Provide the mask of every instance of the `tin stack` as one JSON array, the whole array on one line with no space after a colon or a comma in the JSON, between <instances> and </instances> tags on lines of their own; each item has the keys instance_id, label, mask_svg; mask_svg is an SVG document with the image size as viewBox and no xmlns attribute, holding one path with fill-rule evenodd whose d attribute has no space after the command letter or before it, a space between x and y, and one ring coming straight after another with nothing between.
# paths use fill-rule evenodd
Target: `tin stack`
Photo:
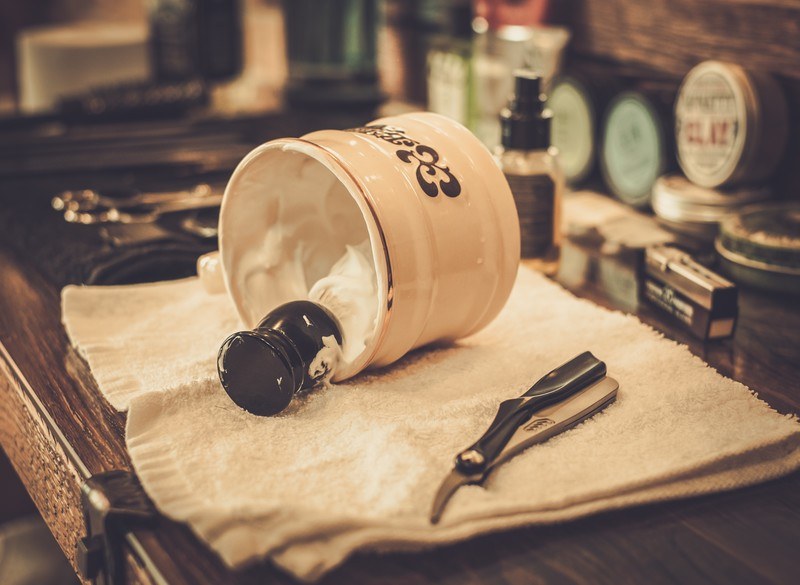
<instances>
[{"instance_id":1,"label":"tin stack","mask_svg":"<svg viewBox=\"0 0 800 585\"><path fill-rule=\"evenodd\" d=\"M657 181L653 189L652 208L662 223L671 230L707 242L713 241L724 218L746 205L765 201L772 196L766 183L781 160L787 142L788 114L786 100L776 80L767 73L746 70L737 64L709 61L698 65L687 74L679 90L675 106L675 136L678 162L685 176L679 174L664 176Z\"/></svg>"},{"instance_id":2,"label":"tin stack","mask_svg":"<svg viewBox=\"0 0 800 585\"><path fill-rule=\"evenodd\" d=\"M798 295L800 291L800 203L782 203L773 205L750 206L727 218L722 222L716 244L716 250L720 257L722 266L736 281L767 290Z\"/></svg>"}]
</instances>

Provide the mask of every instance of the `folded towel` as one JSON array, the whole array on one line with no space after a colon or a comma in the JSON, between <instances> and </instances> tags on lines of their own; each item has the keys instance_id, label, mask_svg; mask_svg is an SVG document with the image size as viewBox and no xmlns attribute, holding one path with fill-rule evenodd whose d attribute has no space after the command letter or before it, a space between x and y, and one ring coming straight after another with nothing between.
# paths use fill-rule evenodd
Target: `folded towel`
<instances>
[{"instance_id":1,"label":"folded towel","mask_svg":"<svg viewBox=\"0 0 800 585\"><path fill-rule=\"evenodd\" d=\"M418 350L390 368L307 394L278 416L259 419L232 404L216 380L214 358L219 342L237 323L225 296L208 297L196 280L106 289L68 287L63 294L64 322L72 340L88 360L101 389L118 408L129 407L127 442L133 464L151 498L164 514L185 522L232 567L266 556L301 579L314 580L358 549L383 550L414 549L523 525L561 521L608 509L736 488L784 475L800 467L800 426L795 418L778 414L739 383L726 379L693 355L630 316L605 310L576 297L539 275L522 268L508 305L487 329L454 345ZM439 526L429 525L427 514L439 483L451 468L454 454L474 441L489 424L501 400L518 396L543 374L587 349L607 363L609 374L621 383L617 401L595 417L502 465L483 486L463 487L450 501Z\"/></svg>"},{"instance_id":2,"label":"folded towel","mask_svg":"<svg viewBox=\"0 0 800 585\"><path fill-rule=\"evenodd\" d=\"M231 303L226 296L204 294L195 278L139 285L86 287L70 285L62 290L63 323L69 338L88 363L102 393L117 410L127 410L132 399L143 394L168 390L188 382L216 379L216 355L223 341L230 333L242 327Z\"/></svg>"}]
</instances>

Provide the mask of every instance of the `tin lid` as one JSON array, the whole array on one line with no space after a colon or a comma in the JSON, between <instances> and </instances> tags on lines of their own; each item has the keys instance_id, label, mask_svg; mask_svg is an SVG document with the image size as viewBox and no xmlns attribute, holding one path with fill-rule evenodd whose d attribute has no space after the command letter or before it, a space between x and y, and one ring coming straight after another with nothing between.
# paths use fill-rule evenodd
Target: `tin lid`
<instances>
[{"instance_id":1,"label":"tin lid","mask_svg":"<svg viewBox=\"0 0 800 585\"><path fill-rule=\"evenodd\" d=\"M715 61L707 61L698 65L689 72L682 82L675 105L675 136L679 164L688 178L696 184L707 187L715 187L759 180L769 176L781 158L786 140L786 110L785 99L775 80L765 73L752 73L735 64Z\"/></svg>"},{"instance_id":2,"label":"tin lid","mask_svg":"<svg viewBox=\"0 0 800 585\"><path fill-rule=\"evenodd\" d=\"M716 224L731 213L745 205L770 199L771 191L768 186L754 187L745 187L733 190L717 190L696 185L680 174L675 173L661 176L653 187L652 203L653 211L661 218L670 222L684 222Z\"/></svg>"},{"instance_id":3,"label":"tin lid","mask_svg":"<svg viewBox=\"0 0 800 585\"><path fill-rule=\"evenodd\" d=\"M785 204L763 205L749 207L723 221L714 247L722 260L721 264L734 280L762 289L800 295L800 204Z\"/></svg>"},{"instance_id":4,"label":"tin lid","mask_svg":"<svg viewBox=\"0 0 800 585\"><path fill-rule=\"evenodd\" d=\"M728 217L721 224L717 247L737 255L745 260L744 264L760 263L763 269L800 275L800 203L782 203L778 204L750 206Z\"/></svg>"},{"instance_id":5,"label":"tin lid","mask_svg":"<svg viewBox=\"0 0 800 585\"><path fill-rule=\"evenodd\" d=\"M578 78L571 76L564 76L557 79L553 85L547 103L553 113L552 128L552 144L558 148L561 167L568 183L575 184L585 180L593 170L596 153L596 132L597 118L595 105L589 90Z\"/></svg>"},{"instance_id":6,"label":"tin lid","mask_svg":"<svg viewBox=\"0 0 800 585\"><path fill-rule=\"evenodd\" d=\"M622 201L635 207L643 208L649 206L653 184L666 169L668 162L664 129L661 116L656 106L643 94L636 92L625 92L616 96L609 106L603 125L600 156L601 170L605 181L610 190Z\"/></svg>"}]
</instances>

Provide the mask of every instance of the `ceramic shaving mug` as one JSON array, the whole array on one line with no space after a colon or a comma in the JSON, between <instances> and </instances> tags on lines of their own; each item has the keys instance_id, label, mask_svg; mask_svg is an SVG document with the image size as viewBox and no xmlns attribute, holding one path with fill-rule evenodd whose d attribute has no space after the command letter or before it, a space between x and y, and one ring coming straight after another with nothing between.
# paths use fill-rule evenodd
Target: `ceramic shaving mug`
<instances>
[{"instance_id":1,"label":"ceramic shaving mug","mask_svg":"<svg viewBox=\"0 0 800 585\"><path fill-rule=\"evenodd\" d=\"M239 163L227 186L221 208L219 231L220 255L225 286L244 324L252 329L271 309L294 299L306 299L313 284L326 275L349 247L366 248L374 267L374 294L377 310L373 332L360 353L336 369L333 381L347 379L369 366L386 366L414 348L439 340L453 340L474 333L488 324L504 306L515 280L520 257L519 220L507 181L488 150L464 126L437 114L415 113L383 118L357 129L317 131L299 138L275 139L256 148ZM210 270L200 268L201 279L214 280Z\"/></svg>"}]
</instances>

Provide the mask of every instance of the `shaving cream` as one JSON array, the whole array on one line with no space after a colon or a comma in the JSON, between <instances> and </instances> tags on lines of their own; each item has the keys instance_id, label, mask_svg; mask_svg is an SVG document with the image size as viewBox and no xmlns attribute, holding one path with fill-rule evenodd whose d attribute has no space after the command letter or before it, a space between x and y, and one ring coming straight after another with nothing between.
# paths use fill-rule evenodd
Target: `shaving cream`
<instances>
[{"instance_id":1,"label":"shaving cream","mask_svg":"<svg viewBox=\"0 0 800 585\"><path fill-rule=\"evenodd\" d=\"M378 310L375 271L368 240L356 246L346 246L346 252L332 267L329 274L318 281L312 286L308 294L308 298L321 304L335 316L341 326L343 338L342 359L347 363L353 362L365 349L374 334Z\"/></svg>"},{"instance_id":2,"label":"shaving cream","mask_svg":"<svg viewBox=\"0 0 800 585\"><path fill-rule=\"evenodd\" d=\"M248 206L231 206L229 222L237 226L237 236L242 244L236 247L230 277L245 301L243 319L247 324L259 322L268 312L288 299L310 298L328 308L340 322L345 340L342 359L351 364L364 350L373 337L378 306L377 280L368 232L360 210L341 182L319 162L298 152L287 150L265 161L239 189L259 191L261 196L248 198Z\"/></svg>"}]
</instances>

